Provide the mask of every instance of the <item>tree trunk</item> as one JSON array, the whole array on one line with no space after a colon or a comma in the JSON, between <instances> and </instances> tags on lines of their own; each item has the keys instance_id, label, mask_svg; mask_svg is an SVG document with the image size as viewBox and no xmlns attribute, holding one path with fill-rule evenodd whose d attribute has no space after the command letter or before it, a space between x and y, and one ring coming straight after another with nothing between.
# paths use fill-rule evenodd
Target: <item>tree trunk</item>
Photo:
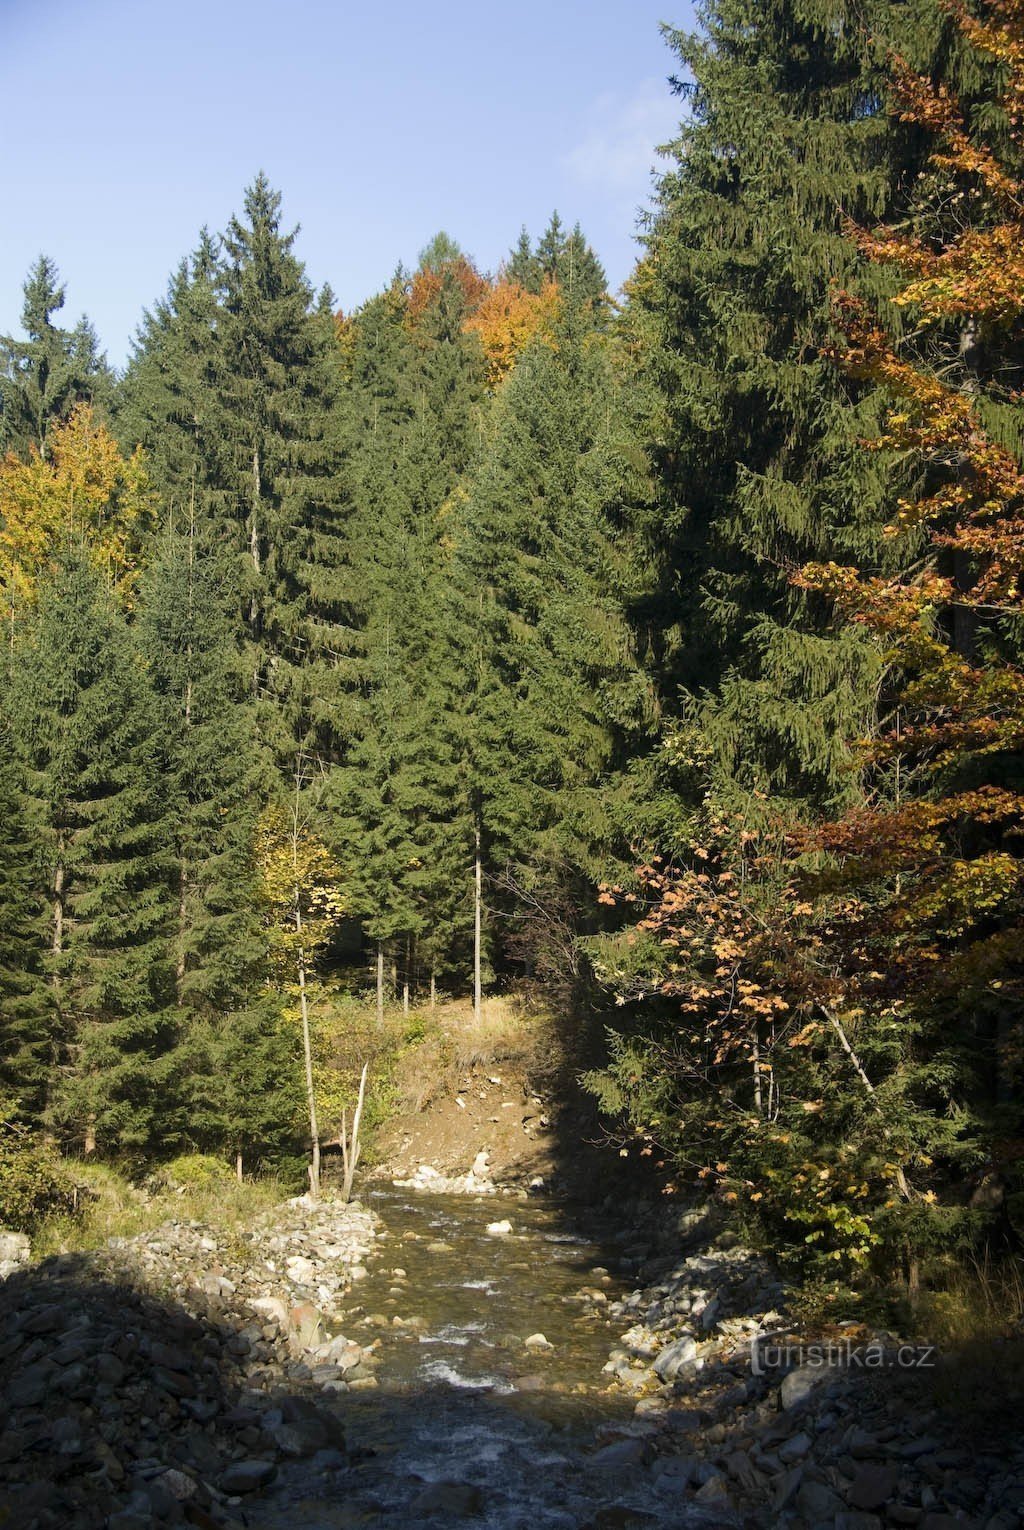
<instances>
[{"instance_id":1,"label":"tree trunk","mask_svg":"<svg viewBox=\"0 0 1024 1530\"><path fill-rule=\"evenodd\" d=\"M410 1005L409 988L409 984L407 980L403 985L403 1015L408 1018Z\"/></svg>"},{"instance_id":2,"label":"tree trunk","mask_svg":"<svg viewBox=\"0 0 1024 1530\"><path fill-rule=\"evenodd\" d=\"M758 1037L755 1029L753 1040L752 1051L754 1094L755 1111L759 1118L763 1116L762 1080L760 1062L760 1046Z\"/></svg>"},{"instance_id":3,"label":"tree trunk","mask_svg":"<svg viewBox=\"0 0 1024 1530\"><path fill-rule=\"evenodd\" d=\"M51 945L52 953L56 956L60 955L63 949L64 911L65 868L59 862L54 871L53 904L53 921Z\"/></svg>"},{"instance_id":4,"label":"tree trunk","mask_svg":"<svg viewBox=\"0 0 1024 1530\"><path fill-rule=\"evenodd\" d=\"M235 1166L236 1174L236 1178L239 1183L242 1183L244 1178L243 1169L243 1154L241 1148L236 1152L236 1161Z\"/></svg>"},{"instance_id":5,"label":"tree trunk","mask_svg":"<svg viewBox=\"0 0 1024 1530\"><path fill-rule=\"evenodd\" d=\"M436 973L432 966L430 977L430 997L429 1001L431 1010L436 1007Z\"/></svg>"},{"instance_id":6,"label":"tree trunk","mask_svg":"<svg viewBox=\"0 0 1024 1530\"><path fill-rule=\"evenodd\" d=\"M339 1139L343 1158L343 1176L342 1199L346 1204L350 1201L354 1175L361 1153L360 1130L368 1068L368 1064L364 1063L361 1074L358 1096L352 1124L351 1136L349 1135L345 1110L342 1111L342 1128Z\"/></svg>"},{"instance_id":7,"label":"tree trunk","mask_svg":"<svg viewBox=\"0 0 1024 1530\"><path fill-rule=\"evenodd\" d=\"M482 880L481 835L478 821L475 833L475 874L474 897L474 1018L478 1024L482 1016L481 946L482 924L481 912L482 904Z\"/></svg>"},{"instance_id":8,"label":"tree trunk","mask_svg":"<svg viewBox=\"0 0 1024 1530\"><path fill-rule=\"evenodd\" d=\"M315 1094L310 1026L304 950L300 943L297 952L297 969L305 1069L306 1088L311 1142L311 1162L309 1167L310 1193L314 1199L318 1199L320 1192L320 1149ZM295 922L296 932L301 937L302 921L296 889Z\"/></svg>"},{"instance_id":9,"label":"tree trunk","mask_svg":"<svg viewBox=\"0 0 1024 1530\"><path fill-rule=\"evenodd\" d=\"M383 941L378 941L377 950L376 973L376 1007L378 1027L383 1027L384 1017L384 956Z\"/></svg>"}]
</instances>

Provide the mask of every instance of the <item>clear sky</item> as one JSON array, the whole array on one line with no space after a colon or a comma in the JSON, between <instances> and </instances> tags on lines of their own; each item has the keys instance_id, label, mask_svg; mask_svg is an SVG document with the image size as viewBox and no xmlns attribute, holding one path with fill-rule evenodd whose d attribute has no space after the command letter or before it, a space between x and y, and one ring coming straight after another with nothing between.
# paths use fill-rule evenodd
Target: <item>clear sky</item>
<instances>
[{"instance_id":1,"label":"clear sky","mask_svg":"<svg viewBox=\"0 0 1024 1530\"><path fill-rule=\"evenodd\" d=\"M17 331L25 270L41 251L55 259L69 290L64 323L87 310L113 363L122 364L142 308L163 292L168 275L204 223L218 231L240 206L244 187L261 167L283 193L285 219L303 226L297 248L315 285L329 280L343 308L353 308L383 285L400 260L410 266L433 233L444 227L486 270L495 268L524 224L538 234L555 206L570 225L578 218L617 288L634 262L637 209L648 201L655 145L672 136L680 109L666 82L675 60L659 33L659 21L686 27L693 20L689 0L519 0L515 5L453 0L0 0L0 92L8 131L0 165L0 332Z\"/></svg>"}]
</instances>

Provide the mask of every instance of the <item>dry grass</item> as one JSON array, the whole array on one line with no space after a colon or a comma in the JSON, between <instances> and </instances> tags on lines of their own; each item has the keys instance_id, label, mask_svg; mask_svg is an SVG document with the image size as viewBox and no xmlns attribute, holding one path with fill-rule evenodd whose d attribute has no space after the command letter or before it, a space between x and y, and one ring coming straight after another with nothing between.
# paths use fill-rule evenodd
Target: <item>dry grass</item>
<instances>
[{"instance_id":1,"label":"dry grass","mask_svg":"<svg viewBox=\"0 0 1024 1530\"><path fill-rule=\"evenodd\" d=\"M286 1198L290 1191L273 1177L239 1183L226 1164L216 1178L207 1175L190 1183L176 1182L171 1176L153 1190L135 1185L109 1166L100 1164L76 1164L76 1177L85 1192L78 1217L54 1217L43 1224L32 1240L36 1256L96 1250L112 1238L130 1238L151 1230L173 1219L198 1221L225 1230L250 1226L254 1218Z\"/></svg>"},{"instance_id":2,"label":"dry grass","mask_svg":"<svg viewBox=\"0 0 1024 1530\"><path fill-rule=\"evenodd\" d=\"M402 1023L403 1041L396 1053L396 1103L401 1110L414 1114L426 1109L433 1100L455 1094L465 1076L475 1069L492 1070L511 1065L527 1071L542 1055L548 1062L555 1042L549 1015L508 997L485 998L479 1022L468 999L412 1011L408 1017L399 1013L390 1023Z\"/></svg>"}]
</instances>

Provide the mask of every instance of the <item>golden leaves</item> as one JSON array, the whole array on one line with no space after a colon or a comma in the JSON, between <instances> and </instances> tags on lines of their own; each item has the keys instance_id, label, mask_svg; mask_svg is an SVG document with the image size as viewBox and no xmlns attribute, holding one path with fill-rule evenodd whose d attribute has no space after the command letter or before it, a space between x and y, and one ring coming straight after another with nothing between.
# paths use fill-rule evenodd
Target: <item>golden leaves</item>
<instances>
[{"instance_id":1,"label":"golden leaves","mask_svg":"<svg viewBox=\"0 0 1024 1530\"><path fill-rule=\"evenodd\" d=\"M97 422L90 406L81 404L65 422L51 426L49 455L44 459L34 446L26 463L10 453L0 464L0 581L10 602L33 599L39 578L49 566L61 541L69 537L81 542L96 565L122 590L128 590L135 575L139 539L152 513L154 502L140 450L125 459L107 428Z\"/></svg>"}]
</instances>

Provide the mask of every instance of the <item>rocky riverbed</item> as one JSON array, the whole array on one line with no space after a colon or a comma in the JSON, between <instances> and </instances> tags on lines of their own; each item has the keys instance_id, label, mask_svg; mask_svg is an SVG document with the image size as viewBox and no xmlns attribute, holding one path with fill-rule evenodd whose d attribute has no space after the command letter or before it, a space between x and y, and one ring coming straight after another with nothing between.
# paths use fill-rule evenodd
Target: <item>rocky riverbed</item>
<instances>
[{"instance_id":1,"label":"rocky riverbed","mask_svg":"<svg viewBox=\"0 0 1024 1530\"><path fill-rule=\"evenodd\" d=\"M465 1178L485 1179L481 1161L444 1192L422 1174L413 1188L368 1188L365 1204L288 1202L241 1233L180 1221L93 1253L24 1264L24 1240L0 1238L0 1477L0 1524L139 1530L177 1524L280 1530L346 1530L365 1523L393 1529L463 1520L500 1530L624 1530L627 1526L727 1525L804 1530L888 1530L889 1526L1010 1530L1022 1523L1024 1455L1009 1404L1003 1430L971 1444L967 1427L924 1373L896 1363L896 1338L836 1324L830 1365L772 1348L787 1336L786 1291L769 1264L696 1212L668 1224L663 1212L632 1207L630 1230L540 1196L469 1191ZM851 1357L874 1348L886 1363L865 1370Z\"/></svg>"},{"instance_id":2,"label":"rocky riverbed","mask_svg":"<svg viewBox=\"0 0 1024 1530\"><path fill-rule=\"evenodd\" d=\"M336 1405L337 1394L376 1385L374 1352L335 1332L338 1305L362 1277L378 1223L371 1211L327 1201L313 1207L304 1197L281 1207L247 1231L230 1234L183 1220L130 1240L115 1239L98 1254L59 1256L31 1266L23 1240L9 1239L1 1250L9 1273L0 1286L0 1521L9 1515L24 1530L48 1526L142 1530L158 1524L232 1525L244 1523L243 1500L275 1479L280 1463L293 1458L344 1460L345 1432Z\"/></svg>"}]
</instances>

